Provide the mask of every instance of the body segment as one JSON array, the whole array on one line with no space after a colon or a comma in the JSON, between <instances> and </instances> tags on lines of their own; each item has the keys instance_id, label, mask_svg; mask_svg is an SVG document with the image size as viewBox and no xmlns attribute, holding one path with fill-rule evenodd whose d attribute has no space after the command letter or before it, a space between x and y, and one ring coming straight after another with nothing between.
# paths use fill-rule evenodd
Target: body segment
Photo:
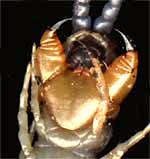
<instances>
[{"instance_id":1,"label":"body segment","mask_svg":"<svg viewBox=\"0 0 150 159\"><path fill-rule=\"evenodd\" d=\"M85 76L87 75L82 75L75 73L74 74L71 70L67 70L62 73L58 75L54 78L52 80L48 80L44 85L43 90L43 94L44 98L46 101L48 109L51 115L53 115L60 126L69 130L75 130L88 124L92 122L92 119L95 114L98 107L100 105L101 99L98 92L96 88L96 81L91 77Z\"/></svg>"}]
</instances>

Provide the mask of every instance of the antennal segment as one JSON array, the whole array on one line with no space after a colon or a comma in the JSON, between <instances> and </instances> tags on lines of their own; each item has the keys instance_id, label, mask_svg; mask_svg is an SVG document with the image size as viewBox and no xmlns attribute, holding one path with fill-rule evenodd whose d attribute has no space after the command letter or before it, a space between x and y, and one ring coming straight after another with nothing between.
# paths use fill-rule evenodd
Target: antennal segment
<instances>
[{"instance_id":1,"label":"antennal segment","mask_svg":"<svg viewBox=\"0 0 150 159\"><path fill-rule=\"evenodd\" d=\"M87 15L89 15L89 2L92 0L75 0L74 5L73 12L72 23L74 32L75 31L83 29L89 29L91 26L91 18Z\"/></svg>"},{"instance_id":2,"label":"antennal segment","mask_svg":"<svg viewBox=\"0 0 150 159\"><path fill-rule=\"evenodd\" d=\"M95 20L94 25L94 27L93 25L95 31L103 33L110 33L113 27L115 21L116 21L121 5L123 0L111 0L107 3L106 3L102 11L102 15Z\"/></svg>"}]
</instances>

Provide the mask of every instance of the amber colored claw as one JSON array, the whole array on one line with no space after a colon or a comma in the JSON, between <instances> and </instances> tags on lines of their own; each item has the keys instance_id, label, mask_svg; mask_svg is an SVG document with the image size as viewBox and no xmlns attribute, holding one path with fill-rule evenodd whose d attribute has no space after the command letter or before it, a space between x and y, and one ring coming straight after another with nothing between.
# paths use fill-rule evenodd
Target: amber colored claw
<instances>
[{"instance_id":1,"label":"amber colored claw","mask_svg":"<svg viewBox=\"0 0 150 159\"><path fill-rule=\"evenodd\" d=\"M42 81L43 82L44 82L49 78L55 74L60 72L64 70L66 67L65 59L64 50L56 34L53 30L46 30L43 35L40 41L40 45L37 49L35 53L35 55L36 75L39 76Z\"/></svg>"},{"instance_id":2,"label":"amber colored claw","mask_svg":"<svg viewBox=\"0 0 150 159\"><path fill-rule=\"evenodd\" d=\"M118 57L108 68L104 75L105 80L107 85L109 89L109 94L111 99L114 104L120 104L123 100L128 94L131 90L136 80L137 74L138 61L138 57L137 52L133 51L128 51L127 53Z\"/></svg>"}]
</instances>

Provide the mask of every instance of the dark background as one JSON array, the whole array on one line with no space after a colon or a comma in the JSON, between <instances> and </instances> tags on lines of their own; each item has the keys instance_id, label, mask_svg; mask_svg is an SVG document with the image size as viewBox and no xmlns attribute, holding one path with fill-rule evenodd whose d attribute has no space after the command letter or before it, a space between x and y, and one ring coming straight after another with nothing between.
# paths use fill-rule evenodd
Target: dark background
<instances>
[{"instance_id":1,"label":"dark background","mask_svg":"<svg viewBox=\"0 0 150 159\"><path fill-rule=\"evenodd\" d=\"M30 59L31 51L31 47L34 41L37 43L47 26L51 26L60 20L72 16L72 7L73 1L60 1L54 2L50 1L48 2L44 1L39 3L34 3L21 1L11 2L1 2L2 12L2 59L2 107L1 114L2 118L1 123L2 134L1 138L2 158L17 158L20 150L20 146L17 135L18 131L18 124L17 117L19 101L19 96L22 86L27 63ZM121 107L121 111L115 123L114 136L112 140L102 155L112 149L118 143L123 142L138 131L142 129L148 124L149 118L148 98L149 94L149 65L148 67L149 59L149 50L148 46L149 42L149 3L140 1L135 2L133 1L123 3L123 4L115 26L116 27L134 39L139 55L139 69L137 81L132 91L123 103ZM140 142L126 153L125 158L133 157L136 158L148 158L149 154L149 139L148 136ZM91 2L92 5L91 10L92 18L96 18L100 14L104 4L104 1ZM71 27L66 26L67 29L60 33L64 40L71 32Z\"/></svg>"}]
</instances>

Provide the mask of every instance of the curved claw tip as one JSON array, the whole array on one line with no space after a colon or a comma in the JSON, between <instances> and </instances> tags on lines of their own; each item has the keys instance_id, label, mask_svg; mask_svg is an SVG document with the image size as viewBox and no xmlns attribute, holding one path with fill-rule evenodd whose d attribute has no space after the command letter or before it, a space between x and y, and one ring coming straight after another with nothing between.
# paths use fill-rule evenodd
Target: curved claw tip
<instances>
[{"instance_id":1,"label":"curved claw tip","mask_svg":"<svg viewBox=\"0 0 150 159\"><path fill-rule=\"evenodd\" d=\"M72 18L67 18L65 19L64 19L60 21L53 25L50 29L54 31L54 32L59 29L60 26L64 23L70 20L72 20Z\"/></svg>"},{"instance_id":2,"label":"curved claw tip","mask_svg":"<svg viewBox=\"0 0 150 159\"><path fill-rule=\"evenodd\" d=\"M125 35L120 31L117 29L113 29L116 31L121 35L124 40L126 47L126 51L131 51L135 50L133 46L128 39L126 35Z\"/></svg>"}]
</instances>

